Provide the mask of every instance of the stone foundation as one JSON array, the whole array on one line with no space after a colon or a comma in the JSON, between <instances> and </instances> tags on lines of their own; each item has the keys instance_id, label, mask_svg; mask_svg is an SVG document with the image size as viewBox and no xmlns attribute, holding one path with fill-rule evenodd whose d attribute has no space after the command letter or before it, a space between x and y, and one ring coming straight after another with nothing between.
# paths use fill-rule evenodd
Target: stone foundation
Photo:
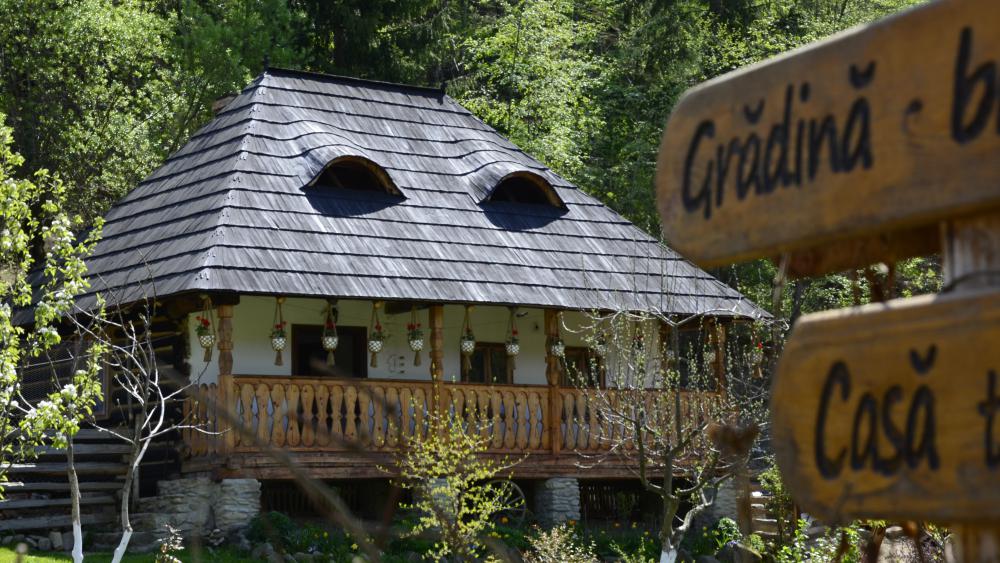
<instances>
[{"instance_id":1,"label":"stone foundation","mask_svg":"<svg viewBox=\"0 0 1000 563\"><path fill-rule=\"evenodd\" d=\"M227 533L243 528L260 512L260 482L254 479L230 479L217 483L207 478L187 478L158 482L158 496L141 500L142 510L158 532L168 524L186 534L205 535L217 528Z\"/></svg>"},{"instance_id":2,"label":"stone foundation","mask_svg":"<svg viewBox=\"0 0 1000 563\"><path fill-rule=\"evenodd\" d=\"M547 527L555 525L571 520L580 520L580 493L578 480L574 478L557 477L542 481L536 486L535 495L535 512L540 523Z\"/></svg>"}]
</instances>

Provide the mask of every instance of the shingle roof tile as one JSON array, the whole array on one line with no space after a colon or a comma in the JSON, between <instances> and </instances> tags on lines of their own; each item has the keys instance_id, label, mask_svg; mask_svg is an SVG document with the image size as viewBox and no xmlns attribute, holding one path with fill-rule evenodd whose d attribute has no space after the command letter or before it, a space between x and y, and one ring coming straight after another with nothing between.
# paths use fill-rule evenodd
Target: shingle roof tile
<instances>
[{"instance_id":1,"label":"shingle roof tile","mask_svg":"<svg viewBox=\"0 0 1000 563\"><path fill-rule=\"evenodd\" d=\"M94 291L117 288L123 300L136 299L151 281L159 296L194 291L526 305L576 309L605 308L762 316L764 312L520 150L441 91L272 68L257 78L231 103L107 214L104 236L88 263ZM382 166L406 197L401 198L306 186L332 158L361 155ZM499 179L513 171L532 171L549 181L567 206L563 209L505 203L480 203Z\"/></svg>"}]
</instances>

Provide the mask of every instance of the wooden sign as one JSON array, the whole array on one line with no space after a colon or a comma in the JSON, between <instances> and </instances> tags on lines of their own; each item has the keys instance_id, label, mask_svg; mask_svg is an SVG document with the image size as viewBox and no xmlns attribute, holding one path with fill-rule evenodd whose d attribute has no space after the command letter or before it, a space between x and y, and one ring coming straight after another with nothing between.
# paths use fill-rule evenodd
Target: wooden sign
<instances>
[{"instance_id":1,"label":"wooden sign","mask_svg":"<svg viewBox=\"0 0 1000 563\"><path fill-rule=\"evenodd\" d=\"M797 323L781 358L772 392L772 436L779 467L791 493L804 511L828 522L844 522L858 518L892 518L959 523L1000 519L1000 292L929 296L806 316Z\"/></svg>"},{"instance_id":2,"label":"wooden sign","mask_svg":"<svg viewBox=\"0 0 1000 563\"><path fill-rule=\"evenodd\" d=\"M929 235L938 221L1000 204L1000 3L995 0L940 0L743 70L736 71L690 90L677 105L661 142L656 179L658 203L668 244L703 267L790 252L813 249L837 241L839 258L826 259L812 255L798 269L800 274L867 264L888 257L892 259L936 250L938 238Z\"/></svg>"}]
</instances>

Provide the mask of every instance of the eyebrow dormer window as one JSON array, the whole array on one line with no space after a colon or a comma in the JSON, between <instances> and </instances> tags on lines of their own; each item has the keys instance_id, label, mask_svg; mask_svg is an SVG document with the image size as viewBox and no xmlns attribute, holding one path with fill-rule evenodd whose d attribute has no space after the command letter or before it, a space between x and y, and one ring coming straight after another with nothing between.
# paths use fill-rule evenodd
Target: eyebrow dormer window
<instances>
[{"instance_id":1,"label":"eyebrow dormer window","mask_svg":"<svg viewBox=\"0 0 1000 563\"><path fill-rule=\"evenodd\" d=\"M389 177L385 170L370 160L361 157L347 156L335 159L329 163L311 185L336 189L343 189L381 193L397 196L402 196L402 194Z\"/></svg>"},{"instance_id":2,"label":"eyebrow dormer window","mask_svg":"<svg viewBox=\"0 0 1000 563\"><path fill-rule=\"evenodd\" d=\"M486 200L492 202L505 202L540 205L545 205L563 208L564 204L550 184L542 177L529 172L516 172L506 176L500 180L490 193Z\"/></svg>"}]
</instances>

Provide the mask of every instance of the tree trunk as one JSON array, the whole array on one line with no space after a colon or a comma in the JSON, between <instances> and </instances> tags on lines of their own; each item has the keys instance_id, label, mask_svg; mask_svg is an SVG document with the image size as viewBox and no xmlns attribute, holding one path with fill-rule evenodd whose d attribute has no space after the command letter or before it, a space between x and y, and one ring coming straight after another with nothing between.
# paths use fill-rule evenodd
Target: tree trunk
<instances>
[{"instance_id":1,"label":"tree trunk","mask_svg":"<svg viewBox=\"0 0 1000 563\"><path fill-rule=\"evenodd\" d=\"M80 505L80 491L77 473L75 468L73 444L72 438L68 441L67 448L67 470L70 489L73 541L72 556L74 563L82 563L84 559L82 543L83 545Z\"/></svg>"},{"instance_id":2,"label":"tree trunk","mask_svg":"<svg viewBox=\"0 0 1000 563\"><path fill-rule=\"evenodd\" d=\"M132 440L132 449L129 460L130 464L122 489L122 493L120 505L120 514L122 533L120 541L113 554L112 563L120 563L127 550L133 531L130 521L129 508L133 483L149 442L141 438L141 430L145 422L146 416L144 411L140 411L141 415L137 417L134 427Z\"/></svg>"}]
</instances>

